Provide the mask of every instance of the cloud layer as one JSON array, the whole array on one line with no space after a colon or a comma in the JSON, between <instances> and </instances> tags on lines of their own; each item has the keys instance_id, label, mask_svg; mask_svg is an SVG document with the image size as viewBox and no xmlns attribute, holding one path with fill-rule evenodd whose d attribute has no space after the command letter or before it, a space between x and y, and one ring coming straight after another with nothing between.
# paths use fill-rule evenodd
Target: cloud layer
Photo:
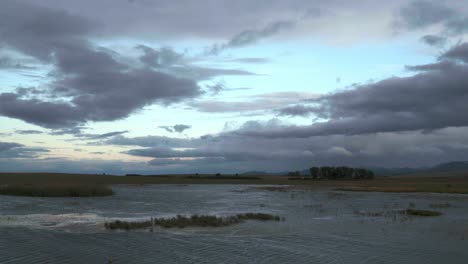
<instances>
[{"instance_id":1,"label":"cloud layer","mask_svg":"<svg viewBox=\"0 0 468 264\"><path fill-rule=\"evenodd\" d=\"M187 98L195 97L201 94L200 88L195 81L180 78L147 68L134 68L118 60L113 53L92 44L87 39L96 25L78 16L65 12L7 0L2 3L0 14L0 32L2 44L8 47L38 60L45 65L51 65L55 67L51 80L43 90L43 96L52 99L46 100L32 96L27 97L23 94L7 93L0 94L0 115L23 120L30 123L49 128L57 128L75 126L91 121L110 121L124 118L135 111L153 103L169 104ZM58 96L62 98L53 100Z\"/></svg>"}]
</instances>

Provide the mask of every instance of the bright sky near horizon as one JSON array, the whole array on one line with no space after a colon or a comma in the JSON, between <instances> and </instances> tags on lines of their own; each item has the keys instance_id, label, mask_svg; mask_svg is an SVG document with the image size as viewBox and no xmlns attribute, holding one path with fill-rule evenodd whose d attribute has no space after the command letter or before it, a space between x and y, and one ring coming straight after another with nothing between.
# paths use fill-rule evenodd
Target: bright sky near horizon
<instances>
[{"instance_id":1,"label":"bright sky near horizon","mask_svg":"<svg viewBox=\"0 0 468 264\"><path fill-rule=\"evenodd\" d=\"M76 1L50 0L6 0L0 2L0 171L44 171L102 173L169 173L269 171L287 171L323 165L341 165L379 167L416 167L456 160L468 160L468 117L464 113L468 112L468 44L464 42L468 31L468 3L461 1L399 0L395 1L295 0L227 1L122 0Z\"/></svg>"}]
</instances>

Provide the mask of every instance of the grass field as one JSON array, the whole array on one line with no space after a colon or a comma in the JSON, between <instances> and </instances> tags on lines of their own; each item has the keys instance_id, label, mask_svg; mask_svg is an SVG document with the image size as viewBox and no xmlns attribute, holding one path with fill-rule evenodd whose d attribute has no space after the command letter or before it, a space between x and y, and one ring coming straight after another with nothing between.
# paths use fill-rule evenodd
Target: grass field
<instances>
[{"instance_id":1,"label":"grass field","mask_svg":"<svg viewBox=\"0 0 468 264\"><path fill-rule=\"evenodd\" d=\"M45 183L38 184L14 183L12 184L7 184L0 186L0 194L3 195L28 196L37 197L86 197L105 196L109 196L113 194L113 190L106 185L100 184L69 184L51 183L43 184Z\"/></svg>"},{"instance_id":2,"label":"grass field","mask_svg":"<svg viewBox=\"0 0 468 264\"><path fill-rule=\"evenodd\" d=\"M458 173L452 174L448 173L425 175L410 175L387 177L377 177L373 180L339 180L335 181L323 180L288 180L288 177L274 176L262 176L245 178L225 177L221 176L214 179L208 175L200 175L200 177L189 177L190 175L135 176L88 175L82 174L33 173L0 173L0 186L19 184L43 185L48 184L79 185L100 185L139 184L240 184L263 185L289 185L293 188L320 189L335 189L347 191L382 192L424 192L447 193L459 193L468 194L468 173Z\"/></svg>"}]
</instances>

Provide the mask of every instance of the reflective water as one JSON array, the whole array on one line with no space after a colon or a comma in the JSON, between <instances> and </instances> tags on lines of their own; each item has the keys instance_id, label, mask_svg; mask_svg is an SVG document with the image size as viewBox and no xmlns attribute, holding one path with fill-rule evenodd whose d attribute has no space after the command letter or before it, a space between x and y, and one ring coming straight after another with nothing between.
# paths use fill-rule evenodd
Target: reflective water
<instances>
[{"instance_id":1,"label":"reflective water","mask_svg":"<svg viewBox=\"0 0 468 264\"><path fill-rule=\"evenodd\" d=\"M145 186L115 186L116 196L100 198L41 198L0 196L0 263L110 263L204 263L468 263L468 196L436 194L394 194L296 190L285 192L277 192L254 189L250 186L206 185L149 185ZM102 222L114 219L147 219L152 216L156 217L173 216L179 214L202 214L229 215L247 212L264 212L286 217L283 222L264 222L250 221L237 225L220 228L198 228L129 232L105 231ZM432 209L442 211L444 215L437 217L408 217L393 212L413 206L419 209ZM384 212L383 217L370 215Z\"/></svg>"}]
</instances>

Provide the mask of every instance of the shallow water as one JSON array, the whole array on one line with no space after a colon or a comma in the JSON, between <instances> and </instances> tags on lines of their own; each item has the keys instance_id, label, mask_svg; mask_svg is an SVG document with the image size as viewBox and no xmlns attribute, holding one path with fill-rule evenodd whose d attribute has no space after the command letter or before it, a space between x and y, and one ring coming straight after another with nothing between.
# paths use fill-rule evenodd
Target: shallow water
<instances>
[{"instance_id":1,"label":"shallow water","mask_svg":"<svg viewBox=\"0 0 468 264\"><path fill-rule=\"evenodd\" d=\"M0 196L0 263L106 263L110 260L114 263L468 263L468 196L441 194L397 194L294 190L286 192L277 192L253 189L252 186L236 185L147 185L143 186L115 186L116 195L110 197L90 198L41 198ZM246 212L264 212L285 217L286 221L276 222L248 221L239 225L217 228L159 229L153 232L143 231L134 232L106 231L103 227L103 222L115 219L126 219L133 220L173 216L179 214L199 214L230 215ZM442 204L449 203L450 207L433 209L445 213L438 217L409 217L393 213L397 210L407 208L412 205L419 209L431 209L431 204ZM373 217L368 213L384 212L383 216Z\"/></svg>"}]
</instances>

